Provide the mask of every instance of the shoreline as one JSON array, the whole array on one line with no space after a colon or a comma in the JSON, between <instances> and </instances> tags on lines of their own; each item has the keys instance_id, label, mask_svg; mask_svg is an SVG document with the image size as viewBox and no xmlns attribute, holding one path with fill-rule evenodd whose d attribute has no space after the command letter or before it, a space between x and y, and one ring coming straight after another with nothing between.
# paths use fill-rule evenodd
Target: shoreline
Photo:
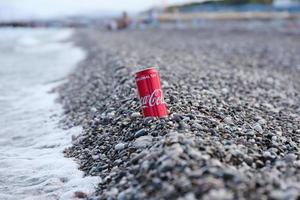
<instances>
[{"instance_id":1,"label":"shoreline","mask_svg":"<svg viewBox=\"0 0 300 200\"><path fill-rule=\"evenodd\" d=\"M87 193L92 193L98 177L83 177L83 172L78 169L78 165L72 160L64 157L63 150L71 145L71 135L77 135L82 131L77 127L64 131L59 124L63 113L62 106L55 101L58 97L58 93L52 93L52 89L63 83L65 78L78 62L84 58L83 52L69 40L73 32L69 29L37 29L0 29L0 39L1 43L0 50L1 63L0 70L1 78L0 90L2 95L0 99L0 108L1 112L0 121L1 128L0 135L0 199L7 200L23 199L27 200L42 199L74 199L75 192L80 191ZM69 55L73 60L66 59Z\"/></svg>"},{"instance_id":2,"label":"shoreline","mask_svg":"<svg viewBox=\"0 0 300 200\"><path fill-rule=\"evenodd\" d=\"M228 199L296 198L299 190L300 176L298 172L300 165L299 149L300 117L299 81L297 79L300 73L299 47L300 39L298 34L288 34L284 37L279 32L268 32L262 35L257 30L244 32L224 29L215 33L213 26L206 29L165 30L161 29L141 30L128 30L117 32L111 32L82 29L77 31L74 37L78 45L87 50L87 56L70 76L68 82L59 87L60 101L63 105L66 116L64 123L68 126L83 125L83 133L73 141L73 146L65 150L65 156L75 158L86 175L102 177L97 190L90 198L109 199L169 199L173 198L190 199L212 199L220 197ZM141 118L133 77L139 66L158 66L167 104L171 115L164 119Z\"/></svg>"}]
</instances>

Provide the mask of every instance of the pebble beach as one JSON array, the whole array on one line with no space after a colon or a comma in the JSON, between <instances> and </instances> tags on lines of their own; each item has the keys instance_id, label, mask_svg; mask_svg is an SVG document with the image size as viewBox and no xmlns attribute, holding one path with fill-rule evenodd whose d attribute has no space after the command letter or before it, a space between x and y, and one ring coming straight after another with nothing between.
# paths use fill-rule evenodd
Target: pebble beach
<instances>
[{"instance_id":1,"label":"pebble beach","mask_svg":"<svg viewBox=\"0 0 300 200\"><path fill-rule=\"evenodd\" d=\"M66 128L79 125L84 128L80 135L72 138L72 146L64 151L66 156L75 159L86 175L97 176L100 180L95 193L86 198L91 199L116 199L120 200L143 199L178 199L183 200L208 199L300 199L300 39L300 33L293 31L289 32L276 29L253 28L249 30L243 26L230 26L226 23L216 26L175 28L153 28L142 30L126 30L115 32L90 29L78 29L72 37L76 44L87 52L87 56L68 77L68 81L57 88L59 99L63 106L65 117L62 122ZM169 112L169 117L159 119L142 117L134 79L135 71L153 66L159 68L165 99Z\"/></svg>"}]
</instances>

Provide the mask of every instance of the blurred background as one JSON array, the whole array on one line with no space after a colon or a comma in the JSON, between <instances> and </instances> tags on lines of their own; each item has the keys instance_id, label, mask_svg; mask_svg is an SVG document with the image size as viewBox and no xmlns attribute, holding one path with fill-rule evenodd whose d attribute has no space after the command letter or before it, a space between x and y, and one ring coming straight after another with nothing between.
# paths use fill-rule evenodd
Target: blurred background
<instances>
[{"instance_id":1,"label":"blurred background","mask_svg":"<svg viewBox=\"0 0 300 200\"><path fill-rule=\"evenodd\" d=\"M193 0L129 0L125 1L121 0L111 0L109 1L99 0L23 0L0 0L0 26L53 27L83 27L106 28L113 30L127 28L140 28L146 25L155 26L173 24L197 26L208 20L247 20L251 19L256 20L265 20L276 19L276 21L285 20L292 20L294 28L298 29L298 22L300 10L300 0Z\"/></svg>"}]
</instances>

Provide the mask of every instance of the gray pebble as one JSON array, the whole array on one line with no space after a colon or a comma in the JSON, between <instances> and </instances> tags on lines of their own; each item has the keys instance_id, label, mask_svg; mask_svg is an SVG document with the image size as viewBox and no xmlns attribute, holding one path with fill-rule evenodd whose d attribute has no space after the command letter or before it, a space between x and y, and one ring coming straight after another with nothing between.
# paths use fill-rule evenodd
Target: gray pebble
<instances>
[{"instance_id":1,"label":"gray pebble","mask_svg":"<svg viewBox=\"0 0 300 200\"><path fill-rule=\"evenodd\" d=\"M123 150L125 148L126 144L122 143L117 143L119 144L115 145L115 150Z\"/></svg>"},{"instance_id":2,"label":"gray pebble","mask_svg":"<svg viewBox=\"0 0 300 200\"><path fill-rule=\"evenodd\" d=\"M136 148L145 148L151 144L152 144L152 136L142 136L138 138L134 141L133 146Z\"/></svg>"},{"instance_id":3,"label":"gray pebble","mask_svg":"<svg viewBox=\"0 0 300 200\"><path fill-rule=\"evenodd\" d=\"M234 124L232 118L230 117L226 117L225 119L224 117L224 122L231 125Z\"/></svg>"},{"instance_id":4,"label":"gray pebble","mask_svg":"<svg viewBox=\"0 0 300 200\"><path fill-rule=\"evenodd\" d=\"M138 138L137 137L143 136L148 134L147 133L145 129L141 129L135 133L134 136L134 137Z\"/></svg>"},{"instance_id":5,"label":"gray pebble","mask_svg":"<svg viewBox=\"0 0 300 200\"><path fill-rule=\"evenodd\" d=\"M131 114L131 117L134 118L141 117L141 114L139 112L135 112Z\"/></svg>"},{"instance_id":6,"label":"gray pebble","mask_svg":"<svg viewBox=\"0 0 300 200\"><path fill-rule=\"evenodd\" d=\"M258 123L256 123L253 127L253 129L257 131L259 133L263 133L263 130L260 124Z\"/></svg>"}]
</instances>

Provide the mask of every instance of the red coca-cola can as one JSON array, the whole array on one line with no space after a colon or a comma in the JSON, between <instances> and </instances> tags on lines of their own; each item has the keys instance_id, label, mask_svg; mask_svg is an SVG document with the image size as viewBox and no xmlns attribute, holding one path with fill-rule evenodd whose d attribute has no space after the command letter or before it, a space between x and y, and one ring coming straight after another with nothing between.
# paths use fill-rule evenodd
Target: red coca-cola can
<instances>
[{"instance_id":1,"label":"red coca-cola can","mask_svg":"<svg viewBox=\"0 0 300 200\"><path fill-rule=\"evenodd\" d=\"M160 79L158 71L154 68L148 68L144 70L142 70L137 72L135 78L138 92L142 110L143 112L143 116L146 117L166 117L168 114L166 105L161 87Z\"/></svg>"}]
</instances>

